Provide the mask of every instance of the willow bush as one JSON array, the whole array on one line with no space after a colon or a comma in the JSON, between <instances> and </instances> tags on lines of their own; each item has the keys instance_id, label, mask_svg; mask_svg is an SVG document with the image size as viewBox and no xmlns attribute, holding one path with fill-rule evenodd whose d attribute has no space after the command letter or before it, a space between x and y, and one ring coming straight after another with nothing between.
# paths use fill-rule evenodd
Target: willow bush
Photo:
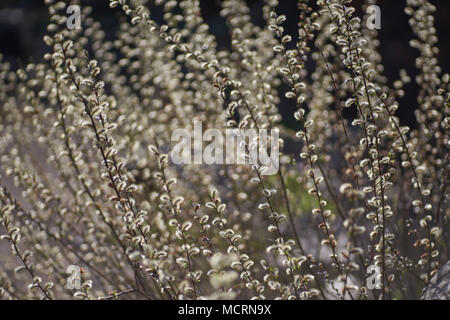
<instances>
[{"instance_id":1,"label":"willow bush","mask_svg":"<svg viewBox=\"0 0 450 320\"><path fill-rule=\"evenodd\" d=\"M298 38L285 32L286 17L277 12L278 0L265 0L263 8L264 27L254 25L244 0L221 0L221 16L225 18L231 37L231 50L221 50L202 17L198 0L167 1L157 0L112 0L104 3L122 17L113 40L109 41L92 8L82 6L80 29L67 29L66 3L46 0L50 18L44 40L49 48L39 63L32 63L14 70L3 59L0 65L1 240L0 295L2 299L410 299L420 298L421 292L448 257L449 107L449 76L439 68L436 30L433 17L436 7L426 0L407 0L405 7L414 36L409 45L417 49L417 106L405 105L400 108L415 110L416 128L406 127L396 113L410 78L403 69L395 82L385 77L379 49L378 31L366 28L366 17L357 17L349 0L298 0ZM280 129L280 166L275 175L262 175L262 165L176 165L170 160L171 132L177 128L192 129L194 121L201 121L204 129ZM287 126L278 109L284 95L295 109L296 130ZM148 5L161 7L164 23L156 22ZM247 152L254 142L244 141ZM363 9L377 1L367 0Z\"/></svg>"}]
</instances>

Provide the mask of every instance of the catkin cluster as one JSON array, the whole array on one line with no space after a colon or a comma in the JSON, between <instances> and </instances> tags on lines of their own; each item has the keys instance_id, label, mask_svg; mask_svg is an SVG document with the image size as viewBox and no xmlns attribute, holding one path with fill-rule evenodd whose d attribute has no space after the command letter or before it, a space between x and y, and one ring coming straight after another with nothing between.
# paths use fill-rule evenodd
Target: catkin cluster
<instances>
[{"instance_id":1,"label":"catkin cluster","mask_svg":"<svg viewBox=\"0 0 450 320\"><path fill-rule=\"evenodd\" d=\"M220 12L231 35L231 49L221 50L202 16L199 0L103 0L121 17L112 41L108 39L92 8L82 5L80 29L67 29L66 5L63 1L45 0L50 17L44 40L48 50L41 60L14 70L0 57L0 299L334 299L416 299L449 257L449 173L450 77L439 68L436 30L432 13L437 9L427 0L406 0L405 9L414 35L409 44L417 50L417 128L408 128L397 115L400 99L409 93L403 88L412 80L403 69L393 83L384 76L377 30L369 30L349 0L298 0L298 21L288 21L278 10L278 0L264 0L263 11L264 27L253 24L245 0L222 0ZM204 130L279 130L279 167L275 175L265 175L260 164L174 164L170 158L172 130L179 128L193 130L194 121L201 121ZM292 107L296 130L287 126L278 109L285 97ZM247 160L258 141L242 140ZM287 22L298 24L298 36L288 34L284 28ZM156 22L150 6L162 9L164 22ZM376 4L376 0L365 0L364 8Z\"/></svg>"}]
</instances>

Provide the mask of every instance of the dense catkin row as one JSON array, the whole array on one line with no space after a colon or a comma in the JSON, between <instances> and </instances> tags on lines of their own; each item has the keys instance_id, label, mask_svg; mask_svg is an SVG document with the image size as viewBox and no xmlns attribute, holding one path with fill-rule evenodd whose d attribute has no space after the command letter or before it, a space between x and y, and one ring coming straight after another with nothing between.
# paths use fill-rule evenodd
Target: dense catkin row
<instances>
[{"instance_id":1,"label":"dense catkin row","mask_svg":"<svg viewBox=\"0 0 450 320\"><path fill-rule=\"evenodd\" d=\"M278 10L278 0L264 0L262 11L264 26L253 25L248 5L242 0L221 0L221 12L232 40L230 50L221 50L202 17L199 0L104 0L122 19L113 40L109 41L92 8L82 5L81 29L68 30L65 2L46 0L50 18L44 40L49 49L40 61L14 70L0 57L0 255L0 299L390 299L415 299L449 257L448 218L450 77L439 68L436 30L433 17L436 7L426 0L407 0L405 7L414 36L409 45L418 50L416 79L399 69L399 78L392 83L384 76L377 30L368 30L364 22L369 17L357 17L350 0L298 0L298 21L288 21ZM196 123L223 133L230 129L244 137L246 129L279 130L280 149L279 166L274 175L264 175L266 168L263 164L175 164L171 158L171 132L180 128L193 131ZM396 114L407 83L415 80L419 88L416 111L417 128L406 127ZM283 96L287 99L297 130L288 129L278 110ZM244 159L250 160L260 141L241 140ZM148 8L157 6L163 14L163 24L157 22ZM298 36L287 34L285 23L298 23ZM366 0L363 10L378 1ZM345 110L355 115L351 120Z\"/></svg>"}]
</instances>

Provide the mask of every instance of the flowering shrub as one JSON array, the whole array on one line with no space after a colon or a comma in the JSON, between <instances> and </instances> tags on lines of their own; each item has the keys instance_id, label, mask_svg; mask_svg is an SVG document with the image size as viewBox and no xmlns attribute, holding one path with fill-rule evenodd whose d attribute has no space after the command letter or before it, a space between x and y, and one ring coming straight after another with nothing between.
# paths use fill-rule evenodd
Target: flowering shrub
<instances>
[{"instance_id":1,"label":"flowering shrub","mask_svg":"<svg viewBox=\"0 0 450 320\"><path fill-rule=\"evenodd\" d=\"M114 299L415 299L448 257L449 107L449 74L442 74L437 59L437 38L432 15L436 8L426 0L407 0L405 9L415 36L409 44L418 50L416 129L402 125L396 114L399 98L406 94L402 87L411 80L404 70L392 85L384 78L376 31L366 28L363 19L356 16L349 0L299 0L298 39L284 32L285 17L277 13L277 0L264 0L263 14L265 27L254 26L244 0L222 0L220 9L232 36L232 50L220 50L201 14L199 0L151 1L164 10L164 25L154 21L145 0L110 0L109 6L126 17L113 41L109 41L89 6L81 9L81 28L68 29L65 3L46 0L51 18L44 39L49 48L42 61L12 71L5 61L0 64L1 239L11 247L12 255L5 255L6 246L1 246L0 291L1 299ZM169 156L173 144L170 133L177 128L192 129L194 121L200 121L205 129L279 129L280 163L275 175L264 175L261 164L190 165L174 164ZM279 115L280 90L287 88L283 94L296 109L292 116L298 123L298 133L287 127ZM246 157L256 141L243 140ZM314 66L306 68L307 58Z\"/></svg>"}]
</instances>

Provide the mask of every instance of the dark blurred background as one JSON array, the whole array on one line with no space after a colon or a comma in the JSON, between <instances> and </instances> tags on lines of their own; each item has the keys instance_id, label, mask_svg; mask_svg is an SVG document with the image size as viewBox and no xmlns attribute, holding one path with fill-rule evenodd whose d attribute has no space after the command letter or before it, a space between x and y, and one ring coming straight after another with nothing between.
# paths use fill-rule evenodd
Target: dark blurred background
<instances>
[{"instance_id":1,"label":"dark blurred background","mask_svg":"<svg viewBox=\"0 0 450 320\"><path fill-rule=\"evenodd\" d=\"M0 51L14 67L34 61L39 61L43 53L47 50L42 40L49 16L44 4L44 0L0 0ZM406 0L379 0L378 4L381 10L380 48L386 75L391 82L398 78L399 69L405 68L413 80L417 73L415 66L415 59L419 52L409 46L409 42L412 37L411 29L408 23L408 17L403 11ZM433 0L430 2L437 6L437 11L435 15L435 24L440 42L439 62L444 72L449 72L450 68L450 43L447 38L450 33L450 0ZM230 39L224 19L219 16L220 0L200 0L203 15L211 30L216 35L220 48L226 48L230 47ZM105 28L108 38L114 38L114 29L118 26L118 22L126 18L119 9L113 10L108 7L109 0L83 0L82 4L93 6L95 19L99 20ZM415 122L413 111L416 107L417 87L413 81L405 88L407 93L400 103L399 115L403 123L414 126ZM297 32L297 17L298 11L295 0L280 0L280 13L288 16L286 28L289 33L295 36ZM263 25L261 8L263 0L245 0L251 9L253 23ZM284 118L291 118L293 106L283 100L280 106L280 111ZM357 10L357 14L361 14L362 0L354 0L353 4ZM161 17L161 12L154 8L157 19Z\"/></svg>"}]
</instances>

